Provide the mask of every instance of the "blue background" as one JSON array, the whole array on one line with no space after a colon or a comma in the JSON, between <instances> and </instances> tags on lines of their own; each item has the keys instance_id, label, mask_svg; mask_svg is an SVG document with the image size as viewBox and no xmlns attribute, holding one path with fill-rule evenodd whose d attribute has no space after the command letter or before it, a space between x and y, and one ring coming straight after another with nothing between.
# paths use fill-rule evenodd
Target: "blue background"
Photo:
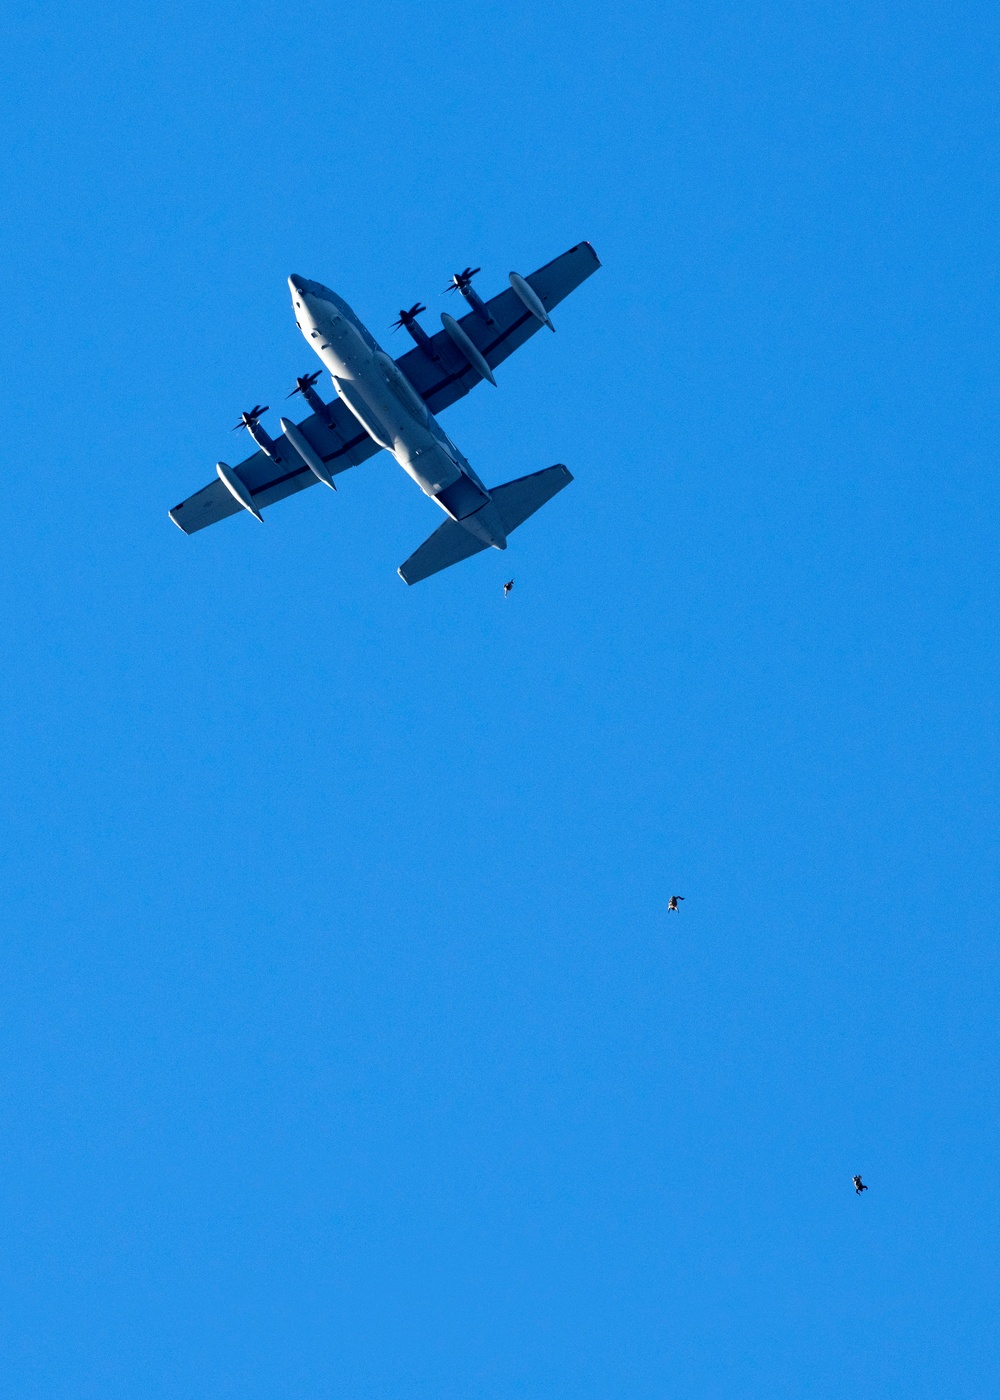
<instances>
[{"instance_id":1,"label":"blue background","mask_svg":"<svg viewBox=\"0 0 1000 1400\"><path fill-rule=\"evenodd\" d=\"M6 5L0 49L3 483L0 1051L0 1377L9 1396L382 1400L618 1397L985 1397L997 1394L997 388L998 21L990 4L431 3L79 5ZM321 490L185 540L165 512L240 455L229 427L254 400L274 406L312 362L290 316L288 272L334 285L396 355L408 348L388 323L419 296L434 327L449 274L472 261L487 295L586 237L605 263L536 339L443 420L488 483L566 461L576 482L496 552L407 590L394 571L440 518L385 454Z\"/></svg>"}]
</instances>

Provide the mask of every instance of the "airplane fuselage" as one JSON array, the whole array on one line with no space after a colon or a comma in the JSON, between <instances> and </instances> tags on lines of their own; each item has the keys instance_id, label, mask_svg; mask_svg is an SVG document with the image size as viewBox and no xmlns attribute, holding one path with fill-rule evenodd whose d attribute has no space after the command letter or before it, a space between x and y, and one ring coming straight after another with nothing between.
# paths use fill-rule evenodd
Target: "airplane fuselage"
<instances>
[{"instance_id":1,"label":"airplane fuselage","mask_svg":"<svg viewBox=\"0 0 1000 1400\"><path fill-rule=\"evenodd\" d=\"M505 530L486 488L391 357L386 354L346 302L321 284L298 276L289 277L296 323L307 341L330 373L336 392L357 421L379 446L389 451L425 494L432 497L449 516L488 544L501 549L506 547Z\"/></svg>"}]
</instances>

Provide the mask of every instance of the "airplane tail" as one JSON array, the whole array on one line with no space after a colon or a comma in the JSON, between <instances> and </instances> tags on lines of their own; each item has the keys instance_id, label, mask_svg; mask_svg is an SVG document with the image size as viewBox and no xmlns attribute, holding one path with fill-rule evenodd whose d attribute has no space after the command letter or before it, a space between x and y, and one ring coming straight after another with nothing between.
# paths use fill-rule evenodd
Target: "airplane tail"
<instances>
[{"instance_id":1,"label":"airplane tail","mask_svg":"<svg viewBox=\"0 0 1000 1400\"><path fill-rule=\"evenodd\" d=\"M559 464L491 489L490 496L508 535L574 479L564 464ZM398 568L398 573L409 586L489 547L460 522L447 520Z\"/></svg>"}]
</instances>

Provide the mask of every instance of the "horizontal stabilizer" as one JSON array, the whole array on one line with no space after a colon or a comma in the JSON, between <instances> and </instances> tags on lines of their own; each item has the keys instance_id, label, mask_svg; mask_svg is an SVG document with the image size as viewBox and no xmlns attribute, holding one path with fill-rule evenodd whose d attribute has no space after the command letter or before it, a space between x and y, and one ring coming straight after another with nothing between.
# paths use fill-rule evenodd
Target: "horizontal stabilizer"
<instances>
[{"instance_id":1,"label":"horizontal stabilizer","mask_svg":"<svg viewBox=\"0 0 1000 1400\"><path fill-rule=\"evenodd\" d=\"M574 479L564 465L560 464L491 489L490 495L509 534Z\"/></svg>"},{"instance_id":2,"label":"horizontal stabilizer","mask_svg":"<svg viewBox=\"0 0 1000 1400\"><path fill-rule=\"evenodd\" d=\"M457 522L448 520L435 531L397 570L405 582L411 585L490 547Z\"/></svg>"},{"instance_id":3,"label":"horizontal stabilizer","mask_svg":"<svg viewBox=\"0 0 1000 1400\"><path fill-rule=\"evenodd\" d=\"M572 475L565 466L560 464L494 488L489 493L508 534L572 481ZM489 547L458 522L450 520L439 527L397 571L409 586L422 580Z\"/></svg>"}]
</instances>

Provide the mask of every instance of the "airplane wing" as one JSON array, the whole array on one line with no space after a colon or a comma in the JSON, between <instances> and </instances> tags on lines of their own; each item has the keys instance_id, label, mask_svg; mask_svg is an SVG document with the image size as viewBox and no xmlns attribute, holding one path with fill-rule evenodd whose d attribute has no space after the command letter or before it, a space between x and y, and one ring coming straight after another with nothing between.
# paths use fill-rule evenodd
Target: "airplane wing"
<instances>
[{"instance_id":1,"label":"airplane wing","mask_svg":"<svg viewBox=\"0 0 1000 1400\"><path fill-rule=\"evenodd\" d=\"M472 368L446 332L441 330L431 338L431 347L439 359L435 361L419 346L397 359L397 364L435 414L459 400L481 381L479 373ZM542 324L527 308L512 288L508 288L487 302L487 309L494 323L487 326L474 310L457 321L493 369L542 328ZM548 312L602 265L589 242L582 242L525 278Z\"/></svg>"},{"instance_id":2,"label":"airplane wing","mask_svg":"<svg viewBox=\"0 0 1000 1400\"><path fill-rule=\"evenodd\" d=\"M331 429L318 415L312 414L296 426L335 476L382 450L360 427L356 419L338 398L328 406L335 426ZM235 467L238 475L251 491L255 505L260 509L317 483L317 479L282 435L275 444L282 461L276 463L260 449ZM170 517L186 534L191 534L243 509L220 479L216 480L171 510Z\"/></svg>"}]
</instances>

